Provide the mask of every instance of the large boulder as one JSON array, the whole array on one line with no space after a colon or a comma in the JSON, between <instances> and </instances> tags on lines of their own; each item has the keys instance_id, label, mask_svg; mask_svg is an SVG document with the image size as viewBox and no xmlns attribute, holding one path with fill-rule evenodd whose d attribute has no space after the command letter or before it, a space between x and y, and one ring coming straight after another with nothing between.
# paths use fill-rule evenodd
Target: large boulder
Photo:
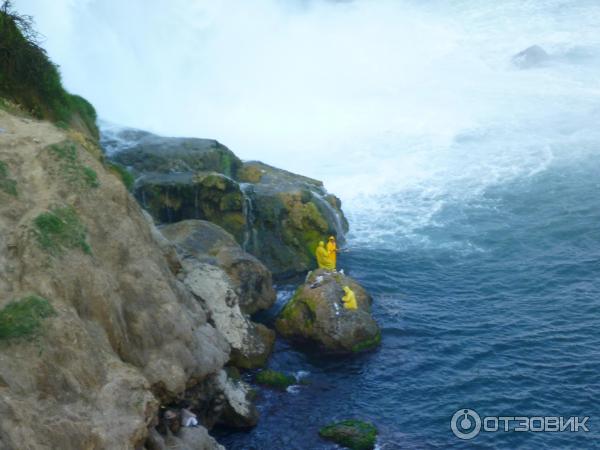
<instances>
[{"instance_id":1,"label":"large boulder","mask_svg":"<svg viewBox=\"0 0 600 450\"><path fill-rule=\"evenodd\" d=\"M138 129L109 127L102 130L102 145L115 161L133 170L136 174L151 173L193 173L207 171L214 171L234 178L242 163L233 152L216 140L206 139L167 137L160 136Z\"/></svg>"},{"instance_id":2,"label":"large boulder","mask_svg":"<svg viewBox=\"0 0 600 450\"><path fill-rule=\"evenodd\" d=\"M379 345L381 337L379 327L371 315L370 311L371 297L355 280L338 272L331 272L320 269L309 274L305 283L298 288L293 297L284 308L276 320L276 329L281 335L292 340L316 342L321 348L327 351L339 353L354 353L369 350ZM358 306L355 310L345 309L341 300L344 295L343 286L348 286L355 294Z\"/></svg>"},{"instance_id":3,"label":"large boulder","mask_svg":"<svg viewBox=\"0 0 600 450\"><path fill-rule=\"evenodd\" d=\"M247 219L252 232L246 248L267 265L274 275L279 277L304 272L315 267L314 251L319 241L324 239L329 235L336 235L339 243L343 243L345 233L348 229L348 224L342 212L340 200L326 191L320 181L275 168L259 162L247 162L239 172L239 180L244 183L243 188L250 201L250 215Z\"/></svg>"},{"instance_id":4,"label":"large boulder","mask_svg":"<svg viewBox=\"0 0 600 450\"><path fill-rule=\"evenodd\" d=\"M320 181L275 168L259 162L241 163L230 150L215 141L208 140L159 137L139 130L103 129L103 144L110 158L116 162L131 169L136 178L134 192L137 199L159 223L171 223L189 219L202 219L216 223L232 234L243 249L257 257L279 278L300 273L315 267L314 251L318 242L328 235L335 235L341 244L349 226L342 212L340 200L327 192Z\"/></svg>"},{"instance_id":5,"label":"large boulder","mask_svg":"<svg viewBox=\"0 0 600 450\"><path fill-rule=\"evenodd\" d=\"M276 300L276 294L273 288L271 273L258 259L242 250L232 235L217 225L207 221L197 220L188 220L164 226L160 229L164 236L183 251L201 261L218 266L226 272L237 296L242 313L252 314L258 311L270 308Z\"/></svg>"}]
</instances>

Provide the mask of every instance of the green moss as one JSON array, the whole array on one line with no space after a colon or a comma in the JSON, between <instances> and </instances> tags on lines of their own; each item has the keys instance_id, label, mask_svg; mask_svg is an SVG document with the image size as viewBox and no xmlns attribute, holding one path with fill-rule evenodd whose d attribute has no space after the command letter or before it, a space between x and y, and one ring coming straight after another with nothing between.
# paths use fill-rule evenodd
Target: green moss
<instances>
[{"instance_id":1,"label":"green moss","mask_svg":"<svg viewBox=\"0 0 600 450\"><path fill-rule=\"evenodd\" d=\"M292 299L289 301L281 312L275 324L278 331L284 336L299 333L307 337L312 334L313 329L316 318L316 309L317 305L315 299L308 297L301 297L302 288L298 288Z\"/></svg>"},{"instance_id":2,"label":"green moss","mask_svg":"<svg viewBox=\"0 0 600 450\"><path fill-rule=\"evenodd\" d=\"M0 190L8 194L13 196L17 196L17 185L16 181L10 178L9 173L8 166L2 161L0 161Z\"/></svg>"},{"instance_id":3,"label":"green moss","mask_svg":"<svg viewBox=\"0 0 600 450\"><path fill-rule=\"evenodd\" d=\"M319 432L320 436L326 439L330 440L353 450L372 450L375 446L377 434L377 428L373 425L369 423L357 420L345 420L323 427Z\"/></svg>"},{"instance_id":4,"label":"green moss","mask_svg":"<svg viewBox=\"0 0 600 450\"><path fill-rule=\"evenodd\" d=\"M51 120L58 123L71 124L77 114L93 136L98 137L96 122L96 114L92 106L86 101L80 97L69 94L63 87L60 74L57 67L48 57L45 51L39 44L39 37L33 28L33 24L30 17L17 14L12 8L9 2L4 1L0 10L0 95L20 105L36 118Z\"/></svg>"},{"instance_id":5,"label":"green moss","mask_svg":"<svg viewBox=\"0 0 600 450\"><path fill-rule=\"evenodd\" d=\"M372 349L376 347L380 344L381 340L381 333L379 332L378 331L377 335L370 339L360 342L352 347L352 351L357 353L363 351Z\"/></svg>"},{"instance_id":6,"label":"green moss","mask_svg":"<svg viewBox=\"0 0 600 450\"><path fill-rule=\"evenodd\" d=\"M83 178L85 182L89 187L96 188L100 186L98 179L97 173L91 168L87 166L83 166L82 168L82 172Z\"/></svg>"},{"instance_id":7,"label":"green moss","mask_svg":"<svg viewBox=\"0 0 600 450\"><path fill-rule=\"evenodd\" d=\"M7 340L21 338L33 337L38 334L41 326L42 320L55 315L55 310L46 299L33 295L10 303L0 310L0 340Z\"/></svg>"},{"instance_id":8,"label":"green moss","mask_svg":"<svg viewBox=\"0 0 600 450\"><path fill-rule=\"evenodd\" d=\"M50 152L61 162L61 167L62 175L71 185L82 186L90 188L96 188L100 185L97 174L92 168L83 165L80 161L76 144L69 141L59 144L55 144L49 147Z\"/></svg>"},{"instance_id":9,"label":"green moss","mask_svg":"<svg viewBox=\"0 0 600 450\"><path fill-rule=\"evenodd\" d=\"M248 165L244 164L238 171L238 180L242 182L255 183L259 183L263 176L263 172L259 167L252 165Z\"/></svg>"},{"instance_id":10,"label":"green moss","mask_svg":"<svg viewBox=\"0 0 600 450\"><path fill-rule=\"evenodd\" d=\"M259 372L256 376L255 381L259 384L281 390L285 390L287 387L296 383L296 379L293 377L277 371L269 369Z\"/></svg>"},{"instance_id":11,"label":"green moss","mask_svg":"<svg viewBox=\"0 0 600 450\"><path fill-rule=\"evenodd\" d=\"M127 190L131 191L135 182L135 176L129 172L125 167L119 164L110 162L107 164L109 170L115 174L121 179Z\"/></svg>"},{"instance_id":12,"label":"green moss","mask_svg":"<svg viewBox=\"0 0 600 450\"><path fill-rule=\"evenodd\" d=\"M39 245L50 254L56 256L62 254L65 249L75 248L79 248L87 254L91 254L91 249L87 241L87 232L84 225L80 221L76 211L70 207L56 208L48 212L38 215L34 220L34 229Z\"/></svg>"}]
</instances>

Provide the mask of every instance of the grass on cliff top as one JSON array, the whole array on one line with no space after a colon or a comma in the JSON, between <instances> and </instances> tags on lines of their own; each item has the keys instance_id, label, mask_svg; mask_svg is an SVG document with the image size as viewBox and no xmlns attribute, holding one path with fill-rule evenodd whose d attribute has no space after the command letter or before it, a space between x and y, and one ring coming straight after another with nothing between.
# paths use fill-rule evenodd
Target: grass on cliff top
<instances>
[{"instance_id":1,"label":"grass on cliff top","mask_svg":"<svg viewBox=\"0 0 600 450\"><path fill-rule=\"evenodd\" d=\"M91 254L91 248L87 242L87 231L84 225L80 221L76 211L70 207L64 207L62 208L55 208L48 212L38 215L34 220L34 226L37 239L40 246L49 253L54 256L58 256L64 253L64 249L79 248L86 254Z\"/></svg>"},{"instance_id":2,"label":"grass on cliff top","mask_svg":"<svg viewBox=\"0 0 600 450\"><path fill-rule=\"evenodd\" d=\"M50 317L56 314L54 309L47 299L34 295L32 295L10 303L0 310L0 340L7 340L19 338L34 337L39 332L43 319Z\"/></svg>"},{"instance_id":3,"label":"grass on cliff top","mask_svg":"<svg viewBox=\"0 0 600 450\"><path fill-rule=\"evenodd\" d=\"M70 183L76 185L82 185L91 188L96 188L100 186L98 179L97 173L91 168L82 164L79 159L77 148L73 142L66 142L50 146L50 150L59 161L61 161L63 174L66 180Z\"/></svg>"},{"instance_id":4,"label":"grass on cliff top","mask_svg":"<svg viewBox=\"0 0 600 450\"><path fill-rule=\"evenodd\" d=\"M0 7L0 95L20 105L36 118L50 120L57 123L69 124L73 122L75 116L79 116L92 135L97 138L99 134L96 122L96 113L92 105L80 96L71 95L64 89L58 68L48 57L45 50L41 47L38 33L34 30L32 18L15 12L10 1L5 0Z\"/></svg>"},{"instance_id":5,"label":"grass on cliff top","mask_svg":"<svg viewBox=\"0 0 600 450\"><path fill-rule=\"evenodd\" d=\"M16 181L10 178L8 169L7 164L0 160L0 190L8 194L13 196L17 196Z\"/></svg>"}]
</instances>

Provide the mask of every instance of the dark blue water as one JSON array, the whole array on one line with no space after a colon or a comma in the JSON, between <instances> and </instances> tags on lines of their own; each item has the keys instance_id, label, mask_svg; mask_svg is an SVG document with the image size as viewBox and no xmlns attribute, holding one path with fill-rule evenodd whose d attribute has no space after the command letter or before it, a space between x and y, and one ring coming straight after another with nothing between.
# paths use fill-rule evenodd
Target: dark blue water
<instances>
[{"instance_id":1,"label":"dark blue water","mask_svg":"<svg viewBox=\"0 0 600 450\"><path fill-rule=\"evenodd\" d=\"M318 428L331 420L354 417L373 421L380 429L378 446L383 449L412 448L600 448L600 162L594 156L565 162L532 176L488 188L482 195L466 203L447 203L426 228L417 231L429 241L454 245L418 245L400 235L383 248L354 248L340 258L340 265L366 286L375 298L373 312L383 331L382 346L377 352L349 359L334 359L301 353L280 340L270 366L288 372L308 371L309 385L298 387L296 394L260 390L261 423L249 433L224 434L218 439L230 449L332 449L336 446L318 439ZM589 416L589 433L483 433L470 441L459 441L450 430L450 418L460 408L472 408L482 416ZM282 290L279 308L290 294Z\"/></svg>"}]
</instances>

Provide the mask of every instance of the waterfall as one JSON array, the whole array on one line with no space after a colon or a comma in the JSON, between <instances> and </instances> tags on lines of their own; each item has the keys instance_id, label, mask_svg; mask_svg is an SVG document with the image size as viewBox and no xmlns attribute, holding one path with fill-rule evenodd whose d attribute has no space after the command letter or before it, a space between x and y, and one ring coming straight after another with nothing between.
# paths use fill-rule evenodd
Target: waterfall
<instances>
[{"instance_id":1,"label":"waterfall","mask_svg":"<svg viewBox=\"0 0 600 450\"><path fill-rule=\"evenodd\" d=\"M246 222L246 226L244 233L242 247L244 251L249 251L249 249L253 250L255 248L256 236L256 231L254 228L255 217L254 212L254 207L252 197L254 193L252 184L246 183L240 183L239 186L244 198L243 207L243 212Z\"/></svg>"},{"instance_id":2,"label":"waterfall","mask_svg":"<svg viewBox=\"0 0 600 450\"><path fill-rule=\"evenodd\" d=\"M312 191L312 195L320 210L325 216L329 224L333 224L335 231L336 237L339 243L343 243L345 240L345 233L342 218L340 213L337 209L333 208L331 204L319 193Z\"/></svg>"}]
</instances>

